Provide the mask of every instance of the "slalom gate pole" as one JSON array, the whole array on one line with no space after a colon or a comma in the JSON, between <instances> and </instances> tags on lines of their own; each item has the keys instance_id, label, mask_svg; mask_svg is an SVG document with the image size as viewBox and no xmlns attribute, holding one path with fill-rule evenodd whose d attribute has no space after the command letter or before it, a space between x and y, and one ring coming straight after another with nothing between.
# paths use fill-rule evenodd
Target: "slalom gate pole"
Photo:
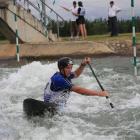
<instances>
[{"instance_id":1,"label":"slalom gate pole","mask_svg":"<svg viewBox=\"0 0 140 140\"><path fill-rule=\"evenodd\" d=\"M16 51L17 61L19 62L20 61L19 54L19 39L18 32L17 23L17 19L16 12L17 14L16 5L16 0L13 0L14 7L14 11L15 15L14 13L15 26L16 38Z\"/></svg>"},{"instance_id":2,"label":"slalom gate pole","mask_svg":"<svg viewBox=\"0 0 140 140\"><path fill-rule=\"evenodd\" d=\"M134 69L134 75L137 76L137 57L136 54L137 56L136 49L136 39L135 26L135 18L134 14L135 16L134 11L134 0L131 0L131 8L132 22L132 41L133 51L133 55Z\"/></svg>"},{"instance_id":3,"label":"slalom gate pole","mask_svg":"<svg viewBox=\"0 0 140 140\"><path fill-rule=\"evenodd\" d=\"M89 63L88 64L88 65L90 69L91 70L93 75L98 83L98 84L103 92L104 91L105 91L103 87L97 77L94 71ZM114 106L111 102L108 96L106 96L107 101L108 100L111 107L112 108L114 108Z\"/></svg>"}]
</instances>

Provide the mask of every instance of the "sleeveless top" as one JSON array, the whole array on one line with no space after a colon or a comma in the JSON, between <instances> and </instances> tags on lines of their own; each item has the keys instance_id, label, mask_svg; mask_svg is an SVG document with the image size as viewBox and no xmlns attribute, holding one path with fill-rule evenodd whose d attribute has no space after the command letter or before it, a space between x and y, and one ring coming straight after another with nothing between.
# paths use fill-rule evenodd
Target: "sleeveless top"
<instances>
[{"instance_id":1,"label":"sleeveless top","mask_svg":"<svg viewBox=\"0 0 140 140\"><path fill-rule=\"evenodd\" d=\"M79 6L78 11L79 16L85 16L85 14L86 12L84 7L80 7Z\"/></svg>"}]
</instances>

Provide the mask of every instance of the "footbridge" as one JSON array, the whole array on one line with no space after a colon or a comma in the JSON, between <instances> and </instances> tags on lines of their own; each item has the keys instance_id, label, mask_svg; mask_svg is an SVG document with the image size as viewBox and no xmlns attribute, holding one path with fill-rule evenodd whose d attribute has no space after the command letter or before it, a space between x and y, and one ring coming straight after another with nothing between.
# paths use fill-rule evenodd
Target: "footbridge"
<instances>
[{"instance_id":1,"label":"footbridge","mask_svg":"<svg viewBox=\"0 0 140 140\"><path fill-rule=\"evenodd\" d=\"M47 13L41 11L39 7L29 0L24 0L25 3L31 7L31 9L25 7L19 2L23 0L17 1L16 2L15 6L13 0L0 0L0 30L1 34L7 38L11 43L15 43L16 41L16 33L15 16L17 17L17 21L18 37L20 43L31 43L48 42L49 40L54 41L59 37L59 29L64 22L64 19L56 12L43 1L40 0L42 4L45 9L48 8L55 14L56 19L53 19L48 16ZM53 27L52 22L57 22L57 33L53 34L51 29L52 25ZM43 19L42 19L34 14L32 13L37 13L43 17Z\"/></svg>"}]
</instances>

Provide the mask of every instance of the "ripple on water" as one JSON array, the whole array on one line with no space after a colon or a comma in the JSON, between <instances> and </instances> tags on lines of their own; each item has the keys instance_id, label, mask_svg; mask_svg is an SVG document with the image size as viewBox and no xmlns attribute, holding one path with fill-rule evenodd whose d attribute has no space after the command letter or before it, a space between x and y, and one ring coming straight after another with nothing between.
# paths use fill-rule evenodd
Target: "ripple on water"
<instances>
[{"instance_id":1,"label":"ripple on water","mask_svg":"<svg viewBox=\"0 0 140 140\"><path fill-rule=\"evenodd\" d=\"M57 69L56 63L49 63L34 62L21 67L22 68L6 68L0 69L0 91L2 98L0 98L0 139L17 140L94 140L139 140L140 138L139 132L140 128L140 93L139 95L140 87L140 76L136 80L133 76L133 68L129 65L128 58L110 57L112 58L106 58L94 59L94 67L98 77L101 82L107 91L108 90L110 93L110 98L114 105L116 109L111 109L105 97L89 97L76 94L72 93L69 101L68 102L68 106L63 115L57 115L53 118L48 118L46 115L45 118L33 118L32 120L28 120L24 115L22 109L22 102L25 98L30 97L38 99L43 99L43 90L46 83L50 77ZM82 76L78 79L74 81L76 84L84 86L88 88L100 90L98 85L89 68L87 67L84 72ZM76 68L77 64L73 67Z\"/></svg>"}]
</instances>

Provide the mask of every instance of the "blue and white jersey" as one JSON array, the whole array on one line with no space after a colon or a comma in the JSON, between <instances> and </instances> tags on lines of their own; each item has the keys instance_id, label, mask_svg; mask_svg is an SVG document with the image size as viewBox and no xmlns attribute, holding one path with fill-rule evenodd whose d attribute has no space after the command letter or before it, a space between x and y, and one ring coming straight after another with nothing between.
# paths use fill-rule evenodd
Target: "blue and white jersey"
<instances>
[{"instance_id":1,"label":"blue and white jersey","mask_svg":"<svg viewBox=\"0 0 140 140\"><path fill-rule=\"evenodd\" d=\"M44 102L54 103L59 106L58 107L58 108L61 107L65 106L67 101L69 97L70 91L73 85L71 81L71 79L72 79L76 76L74 75L76 74L72 73L67 77L65 79L64 75L60 74L62 73L56 72L51 78L49 82L47 84L44 90Z\"/></svg>"}]
</instances>

